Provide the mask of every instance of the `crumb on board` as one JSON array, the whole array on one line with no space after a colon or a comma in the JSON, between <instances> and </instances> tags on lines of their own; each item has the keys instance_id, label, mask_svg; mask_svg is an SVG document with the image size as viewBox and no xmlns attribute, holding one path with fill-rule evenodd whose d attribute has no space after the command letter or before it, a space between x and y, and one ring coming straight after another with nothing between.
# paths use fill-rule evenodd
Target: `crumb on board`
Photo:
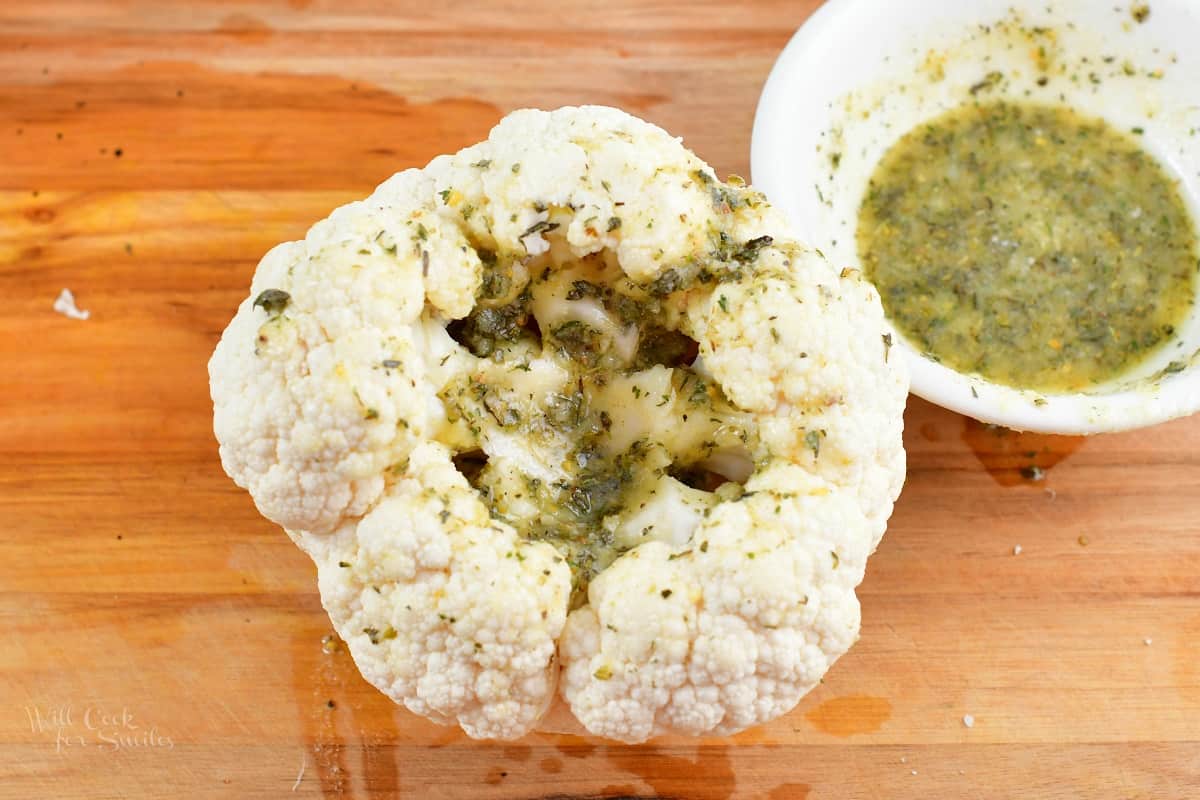
<instances>
[{"instance_id":1,"label":"crumb on board","mask_svg":"<svg viewBox=\"0 0 1200 800\"><path fill-rule=\"evenodd\" d=\"M1089 538L1085 535L1082 534L1078 537L1077 541L1080 546L1086 547L1090 542Z\"/></svg>"},{"instance_id":2,"label":"crumb on board","mask_svg":"<svg viewBox=\"0 0 1200 800\"><path fill-rule=\"evenodd\" d=\"M1149 646L1153 644L1153 639L1148 637L1143 640L1145 646Z\"/></svg>"},{"instance_id":3,"label":"crumb on board","mask_svg":"<svg viewBox=\"0 0 1200 800\"><path fill-rule=\"evenodd\" d=\"M89 319L90 315L90 311L80 309L76 304L75 298L70 289L64 288L55 300L53 304L53 309L58 312L72 319L83 320Z\"/></svg>"},{"instance_id":4,"label":"crumb on board","mask_svg":"<svg viewBox=\"0 0 1200 800\"><path fill-rule=\"evenodd\" d=\"M303 778L306 767L306 757L302 752L302 760L299 772L291 789L294 794L300 785Z\"/></svg>"},{"instance_id":5,"label":"crumb on board","mask_svg":"<svg viewBox=\"0 0 1200 800\"><path fill-rule=\"evenodd\" d=\"M975 721L973 715L969 714L965 714L962 718L962 724L967 728L973 728Z\"/></svg>"},{"instance_id":6,"label":"crumb on board","mask_svg":"<svg viewBox=\"0 0 1200 800\"><path fill-rule=\"evenodd\" d=\"M1020 544L1016 544L1012 549L1012 555L1016 556L1021 554L1023 550L1022 546Z\"/></svg>"}]
</instances>

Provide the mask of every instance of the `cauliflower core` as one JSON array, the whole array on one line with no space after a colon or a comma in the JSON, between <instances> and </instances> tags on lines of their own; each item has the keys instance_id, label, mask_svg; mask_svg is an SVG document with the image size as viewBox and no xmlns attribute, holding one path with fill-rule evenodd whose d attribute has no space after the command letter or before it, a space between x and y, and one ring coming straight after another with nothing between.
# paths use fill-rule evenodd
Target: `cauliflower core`
<instances>
[{"instance_id":1,"label":"cauliflower core","mask_svg":"<svg viewBox=\"0 0 1200 800\"><path fill-rule=\"evenodd\" d=\"M298 241L269 252L209 363L216 432L225 469L317 563L322 602L367 680L411 710L479 737L516 738L534 728L558 691L589 732L633 743L661 733L728 734L789 711L857 637L860 613L854 593L903 483L902 411L908 383L890 347L877 293L852 270L839 270L792 238L782 218L741 181L718 182L706 165L661 130L612 108L513 112L480 144L392 177L368 199L340 208Z\"/></svg>"},{"instance_id":2,"label":"cauliflower core","mask_svg":"<svg viewBox=\"0 0 1200 800\"><path fill-rule=\"evenodd\" d=\"M453 426L439 435L453 450L486 456L486 465L468 474L495 516L515 526L525 538L550 542L567 559L573 578L573 607L584 604L588 582L621 554L653 539L684 546L701 517L722 497L736 497L740 491L704 492L727 480L743 481L753 470L750 453L758 447L753 417L731 406L719 386L688 363L695 359L699 345L680 330L686 320L667 298L677 278L644 287L630 282L612 256L597 254L579 257L552 249L537 258L485 256L484 298L466 319L449 328L477 358L440 392ZM487 298L491 286L501 287L499 299Z\"/></svg>"}]
</instances>

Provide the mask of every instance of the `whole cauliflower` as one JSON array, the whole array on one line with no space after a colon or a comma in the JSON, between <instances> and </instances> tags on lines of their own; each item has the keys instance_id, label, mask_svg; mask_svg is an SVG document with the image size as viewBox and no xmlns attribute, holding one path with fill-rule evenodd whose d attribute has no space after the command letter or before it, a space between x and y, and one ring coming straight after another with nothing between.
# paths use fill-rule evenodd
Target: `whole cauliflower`
<instances>
[{"instance_id":1,"label":"whole cauliflower","mask_svg":"<svg viewBox=\"0 0 1200 800\"><path fill-rule=\"evenodd\" d=\"M269 252L209 363L216 430L224 469L316 561L323 604L367 680L413 711L480 737L513 739L533 729L559 691L581 723L595 734L634 743L661 733L726 735L786 713L858 637L860 613L855 593L903 482L902 412L908 385L872 286L791 238L784 219L738 179L718 182L710 168L663 131L613 108L586 107L512 113L480 144L388 179L370 198L340 208L306 235Z\"/></svg>"}]
</instances>

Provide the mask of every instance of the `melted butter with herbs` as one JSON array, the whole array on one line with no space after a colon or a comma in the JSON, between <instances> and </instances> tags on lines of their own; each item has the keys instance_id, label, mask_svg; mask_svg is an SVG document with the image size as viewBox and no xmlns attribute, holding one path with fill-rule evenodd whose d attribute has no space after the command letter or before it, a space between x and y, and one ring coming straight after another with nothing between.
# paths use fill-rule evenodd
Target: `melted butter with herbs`
<instances>
[{"instance_id":1,"label":"melted butter with herbs","mask_svg":"<svg viewBox=\"0 0 1200 800\"><path fill-rule=\"evenodd\" d=\"M884 155L871 180L859 214L856 245L866 273L879 289L888 317L915 346L956 370L974 372L1008 386L1053 392L1081 390L1115 378L1132 369L1170 340L1192 308L1198 260L1195 228L1174 181L1135 140L1103 122L1060 107L994 101L953 110L907 133Z\"/></svg>"},{"instance_id":2,"label":"melted butter with herbs","mask_svg":"<svg viewBox=\"0 0 1200 800\"><path fill-rule=\"evenodd\" d=\"M695 342L675 327L680 321L669 302L672 293L718 279L701 267L667 274L649 286L634 285L606 253L555 266L547 258L516 260L488 256L479 302L468 317L451 325L451 334L478 359L476 369L460 376L440 392L454 429L449 442L459 453L475 451L458 462L497 518L514 526L525 538L551 542L573 568L573 606L583 603L588 582L622 553L652 538L679 543L708 508L723 498L736 497L749 473L756 438L751 416L732 407L719 388L687 366L697 351ZM731 268L717 268L727 278L747 263L770 240L742 243L729 251Z\"/></svg>"}]
</instances>

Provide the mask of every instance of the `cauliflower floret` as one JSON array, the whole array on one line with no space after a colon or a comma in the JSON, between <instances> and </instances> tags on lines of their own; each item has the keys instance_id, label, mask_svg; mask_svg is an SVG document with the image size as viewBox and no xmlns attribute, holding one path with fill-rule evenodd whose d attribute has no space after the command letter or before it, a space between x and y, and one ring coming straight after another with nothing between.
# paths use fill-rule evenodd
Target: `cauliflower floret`
<instances>
[{"instance_id":1,"label":"cauliflower floret","mask_svg":"<svg viewBox=\"0 0 1200 800\"><path fill-rule=\"evenodd\" d=\"M858 636L859 609L854 593L904 480L901 417L907 384L872 287L791 238L785 221L740 180L720 183L705 164L664 131L614 109L587 107L512 113L482 143L387 179L368 199L338 209L304 238L269 252L209 363L216 431L224 468L317 564L322 602L366 679L412 711L479 737L512 739L532 730L558 695L591 732L632 743L661 733L728 734L789 711Z\"/></svg>"},{"instance_id":2,"label":"cauliflower floret","mask_svg":"<svg viewBox=\"0 0 1200 800\"><path fill-rule=\"evenodd\" d=\"M855 496L871 524L871 549L878 545L903 481L905 458L902 442L902 417L894 411L903 407L908 388L907 375L891 363L891 342L877 291L855 270L834 271L818 252L795 245L770 249L760 256L760 272L747 280L722 286L713 295L699 349L707 368L739 407L759 413L760 433L771 452L804 465Z\"/></svg>"},{"instance_id":3,"label":"cauliflower floret","mask_svg":"<svg viewBox=\"0 0 1200 800\"><path fill-rule=\"evenodd\" d=\"M518 737L535 724L553 699L558 674L554 661L556 641L563 626L570 585L569 567L549 544L523 541L510 526L491 520L488 510L453 464L448 449L427 442L414 448L404 473L386 497L357 523L350 523L324 544L311 543L308 548L317 562L320 592L330 617L368 681L415 712L440 721L455 721L473 736L506 739Z\"/></svg>"},{"instance_id":4,"label":"cauliflower floret","mask_svg":"<svg viewBox=\"0 0 1200 800\"><path fill-rule=\"evenodd\" d=\"M239 485L249 490L262 514L288 528L326 533L368 511L384 494L386 472L437 426L442 412L435 395L438 363L455 346L442 327L428 318L425 306L448 314L470 308L461 297L440 307L425 291L424 266L437 252L445 265L431 285L460 284L470 294L479 283L481 262L459 233L439 228L433 241L417 214L399 219L354 202L314 227L305 241L277 246L259 264L250 292L219 343L210 364L215 430L224 467Z\"/></svg>"},{"instance_id":5,"label":"cauliflower floret","mask_svg":"<svg viewBox=\"0 0 1200 800\"><path fill-rule=\"evenodd\" d=\"M633 743L663 732L725 735L774 718L792 708L857 637L860 610L853 591L862 578L869 549L868 523L852 498L798 467L780 465L750 480L743 501L722 504L696 529L686 550L657 542L644 545L621 559L591 583L588 605L571 613L560 644L566 665L563 692L582 723L592 732Z\"/></svg>"}]
</instances>

